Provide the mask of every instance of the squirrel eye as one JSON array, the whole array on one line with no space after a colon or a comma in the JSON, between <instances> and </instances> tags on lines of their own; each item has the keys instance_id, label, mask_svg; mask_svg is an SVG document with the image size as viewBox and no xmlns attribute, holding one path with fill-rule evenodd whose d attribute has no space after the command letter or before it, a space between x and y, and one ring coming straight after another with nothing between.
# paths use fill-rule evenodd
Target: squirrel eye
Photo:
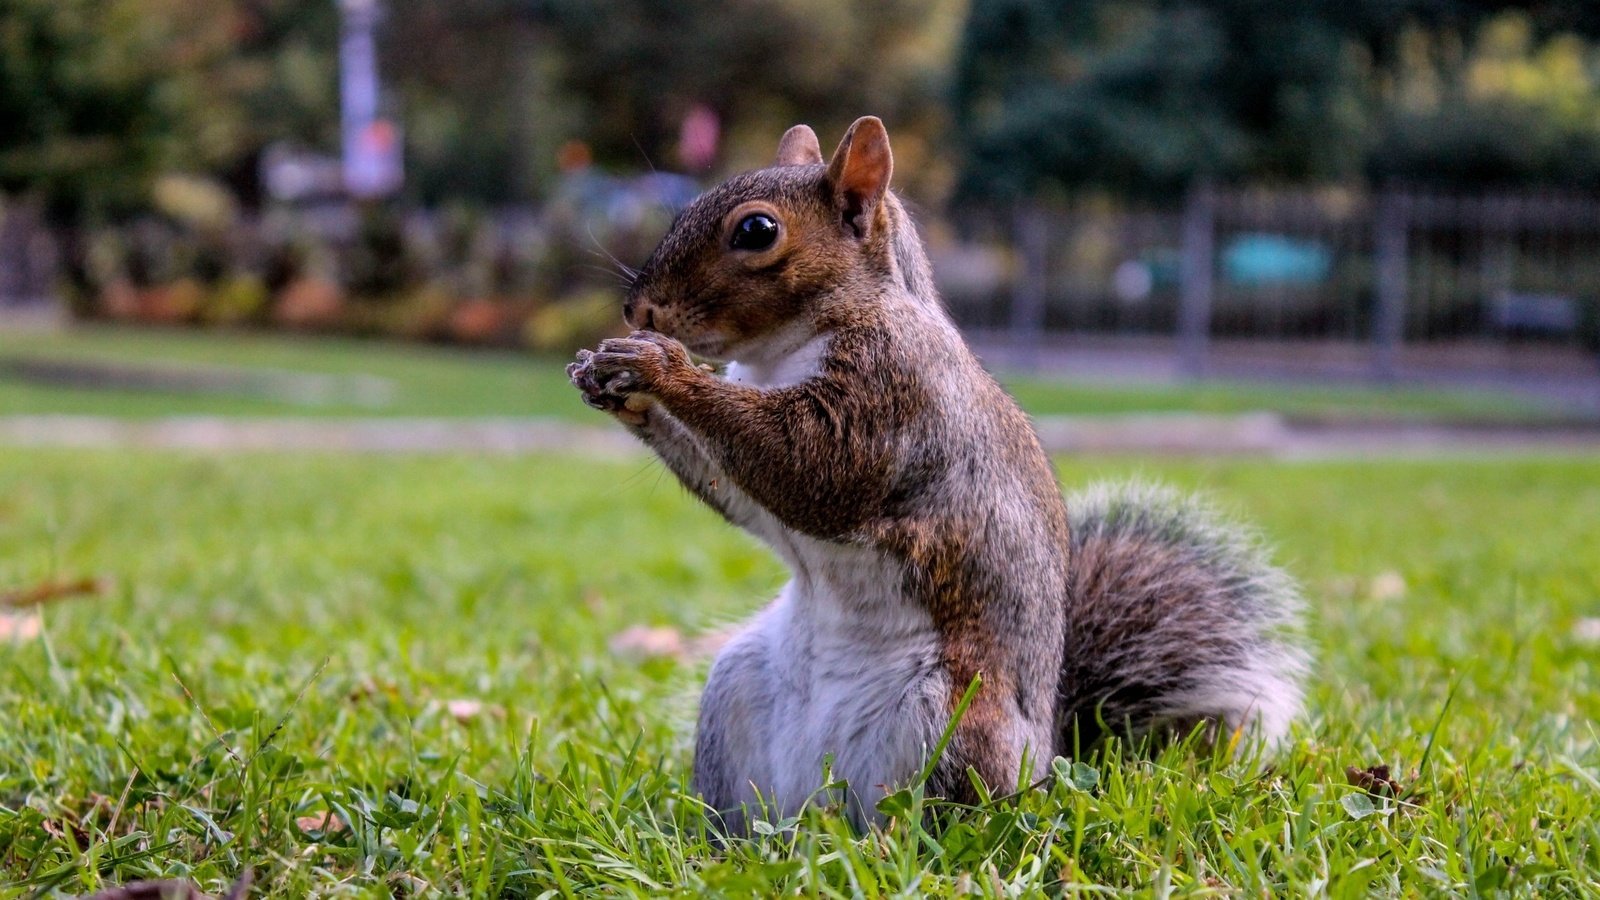
<instances>
[{"instance_id":1,"label":"squirrel eye","mask_svg":"<svg viewBox=\"0 0 1600 900\"><path fill-rule=\"evenodd\" d=\"M733 231L731 245L733 249L746 250L763 250L772 246L778 236L778 223L771 217L765 214L757 213L745 217L737 223Z\"/></svg>"}]
</instances>

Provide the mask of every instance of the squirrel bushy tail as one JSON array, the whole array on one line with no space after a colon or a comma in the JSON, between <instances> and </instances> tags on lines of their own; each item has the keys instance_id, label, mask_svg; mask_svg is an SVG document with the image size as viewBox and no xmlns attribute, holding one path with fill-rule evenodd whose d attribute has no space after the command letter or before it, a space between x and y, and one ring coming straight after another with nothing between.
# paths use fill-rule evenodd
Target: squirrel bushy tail
<instances>
[{"instance_id":1,"label":"squirrel bushy tail","mask_svg":"<svg viewBox=\"0 0 1600 900\"><path fill-rule=\"evenodd\" d=\"M1064 662L1058 697L1059 752L1088 752L1110 733L1132 738L1180 736L1207 722L1225 742L1238 730L1269 748L1281 742L1301 705L1301 683L1310 661L1299 636L1300 595L1294 581L1271 563L1255 533L1222 517L1204 501L1164 488L1140 484L1099 485L1066 499L1072 528Z\"/></svg>"}]
</instances>

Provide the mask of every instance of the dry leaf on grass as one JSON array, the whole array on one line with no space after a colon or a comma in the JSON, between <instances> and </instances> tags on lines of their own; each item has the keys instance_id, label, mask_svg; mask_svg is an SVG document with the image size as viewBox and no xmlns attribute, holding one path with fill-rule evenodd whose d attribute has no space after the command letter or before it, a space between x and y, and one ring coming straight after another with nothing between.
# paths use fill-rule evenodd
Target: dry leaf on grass
<instances>
[{"instance_id":1,"label":"dry leaf on grass","mask_svg":"<svg viewBox=\"0 0 1600 900\"><path fill-rule=\"evenodd\" d=\"M1572 633L1574 638L1581 643L1588 644L1600 644L1600 617L1585 617L1577 620L1573 627Z\"/></svg>"},{"instance_id":2,"label":"dry leaf on grass","mask_svg":"<svg viewBox=\"0 0 1600 900\"><path fill-rule=\"evenodd\" d=\"M9 642L20 643L38 638L42 630L42 620L36 612L17 614L8 614L0 611L0 643Z\"/></svg>"},{"instance_id":3,"label":"dry leaf on grass","mask_svg":"<svg viewBox=\"0 0 1600 900\"><path fill-rule=\"evenodd\" d=\"M346 699L351 702L357 702L377 697L388 699L398 699L400 694L399 687L396 683L385 679L379 679L363 675L347 693Z\"/></svg>"},{"instance_id":4,"label":"dry leaf on grass","mask_svg":"<svg viewBox=\"0 0 1600 900\"><path fill-rule=\"evenodd\" d=\"M1387 602L1401 599L1407 594L1407 585L1401 573L1392 570L1383 572L1373 578L1369 587L1369 595L1373 600Z\"/></svg>"},{"instance_id":5,"label":"dry leaf on grass","mask_svg":"<svg viewBox=\"0 0 1600 900\"><path fill-rule=\"evenodd\" d=\"M319 832L325 835L339 833L348 830L348 824L340 817L333 812L329 811L324 813L297 817L295 821L298 828L304 832Z\"/></svg>"},{"instance_id":6,"label":"dry leaf on grass","mask_svg":"<svg viewBox=\"0 0 1600 900\"><path fill-rule=\"evenodd\" d=\"M396 872L387 879L396 891L396 896L428 896L432 891L432 886L426 881L414 875L402 872Z\"/></svg>"},{"instance_id":7,"label":"dry leaf on grass","mask_svg":"<svg viewBox=\"0 0 1600 900\"><path fill-rule=\"evenodd\" d=\"M666 627L632 626L612 636L608 644L610 650L615 655L633 658L681 657L687 651L681 634L676 628Z\"/></svg>"},{"instance_id":8,"label":"dry leaf on grass","mask_svg":"<svg viewBox=\"0 0 1600 900\"><path fill-rule=\"evenodd\" d=\"M687 641L678 629L667 627L632 626L612 636L607 645L613 654L631 659L674 658L680 660L690 660L714 656L738 629L732 628L713 630Z\"/></svg>"},{"instance_id":9,"label":"dry leaf on grass","mask_svg":"<svg viewBox=\"0 0 1600 900\"><path fill-rule=\"evenodd\" d=\"M1377 765L1364 768L1346 767L1347 782L1365 791L1369 795L1394 799L1406 795L1406 788L1392 775L1389 765Z\"/></svg>"},{"instance_id":10,"label":"dry leaf on grass","mask_svg":"<svg viewBox=\"0 0 1600 900\"><path fill-rule=\"evenodd\" d=\"M41 822L41 828L54 839L58 841L69 842L80 848L87 847L90 841L90 834L75 822L47 819Z\"/></svg>"},{"instance_id":11,"label":"dry leaf on grass","mask_svg":"<svg viewBox=\"0 0 1600 900\"><path fill-rule=\"evenodd\" d=\"M504 707L493 704L487 704L479 700L468 698L458 698L446 701L442 704L432 704L437 708L442 708L451 717L459 723L466 724L487 715L497 718L504 718L506 714Z\"/></svg>"},{"instance_id":12,"label":"dry leaf on grass","mask_svg":"<svg viewBox=\"0 0 1600 900\"><path fill-rule=\"evenodd\" d=\"M89 896L88 900L216 900L212 896L203 892L193 883L176 879L136 882L104 890ZM254 876L248 870L227 891L221 900L241 900L247 896Z\"/></svg>"},{"instance_id":13,"label":"dry leaf on grass","mask_svg":"<svg viewBox=\"0 0 1600 900\"><path fill-rule=\"evenodd\" d=\"M0 594L0 607L17 608L35 606L72 597L88 595L99 595L106 592L107 586L103 579L85 578L46 581L24 588L10 590Z\"/></svg>"}]
</instances>

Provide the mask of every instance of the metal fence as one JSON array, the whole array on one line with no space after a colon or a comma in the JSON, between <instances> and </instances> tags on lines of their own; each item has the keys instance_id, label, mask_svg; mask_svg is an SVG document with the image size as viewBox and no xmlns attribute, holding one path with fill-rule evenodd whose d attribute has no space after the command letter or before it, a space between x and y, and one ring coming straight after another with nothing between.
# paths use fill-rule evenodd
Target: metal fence
<instances>
[{"instance_id":1,"label":"metal fence","mask_svg":"<svg viewBox=\"0 0 1600 900\"><path fill-rule=\"evenodd\" d=\"M1534 194L1464 196L1332 187L1323 189L1196 189L1175 206L1138 206L1105 198L1081 198L1068 204L959 212L944 224L960 226L965 239L940 238L951 230L937 222L929 229L936 270L954 314L968 328L999 333L1011 347L1028 348L1060 335L1138 336L1167 349L1193 374L1208 370L1221 343L1284 346L1337 345L1362 357L1368 374L1391 379L1424 347L1482 361L1481 348L1517 348L1591 367L1600 343L1600 195ZM0 207L0 310L47 301L61 278L62 241L47 229L38 210L13 202ZM490 222L500 244L527 244L526 232L501 213ZM138 226L126 228L129 246L137 246Z\"/></svg>"},{"instance_id":2,"label":"metal fence","mask_svg":"<svg viewBox=\"0 0 1600 900\"><path fill-rule=\"evenodd\" d=\"M1372 376L1394 378L1406 352L1425 347L1521 346L1580 359L1600 348L1600 197L1542 194L1457 196L1398 191L1375 193L1339 188L1316 190L1226 190L1200 187L1175 208L1138 208L1092 198L1058 206L1025 206L1004 216L975 214L966 224L975 246L1009 247L986 285L959 272L973 256L970 246L935 255L955 313L964 324L979 329L1003 329L1012 345L1026 348L1060 333L1164 337L1189 371L1204 372L1220 339L1295 344L1322 342L1364 347Z\"/></svg>"}]
</instances>

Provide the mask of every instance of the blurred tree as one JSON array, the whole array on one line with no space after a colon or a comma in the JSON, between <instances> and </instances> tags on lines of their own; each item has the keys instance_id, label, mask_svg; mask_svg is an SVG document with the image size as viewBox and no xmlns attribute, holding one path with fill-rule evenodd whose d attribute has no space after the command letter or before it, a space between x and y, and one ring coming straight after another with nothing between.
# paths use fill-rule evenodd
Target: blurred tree
<instances>
[{"instance_id":1,"label":"blurred tree","mask_svg":"<svg viewBox=\"0 0 1600 900\"><path fill-rule=\"evenodd\" d=\"M694 108L709 111L721 138L710 166L757 162L789 123L808 120L827 137L869 111L892 121L905 182L937 182L943 171L930 139L942 130L942 79L961 16L961 0L895 0L867 5L838 0L753 0L735 16L711 0L456 0L385 0L378 45L388 100L405 129L409 199L432 204L455 198L490 203L540 199L556 179L559 149L574 140L585 142L597 163L625 169L685 167L676 154L681 123ZM61 215L114 215L147 207L156 176L169 173L222 181L247 205L257 201L260 152L276 141L331 153L338 147L338 0L0 0L0 191L44 194Z\"/></svg>"},{"instance_id":2,"label":"blurred tree","mask_svg":"<svg viewBox=\"0 0 1600 900\"><path fill-rule=\"evenodd\" d=\"M332 151L339 146L337 51L339 20L337 0L213 0L209 7L213 14L226 18L231 33L227 51L208 61L198 76L206 87L204 114L212 124L213 139L206 158L210 169L224 177L239 195L252 204L259 198L259 161L262 150L276 142Z\"/></svg>"},{"instance_id":3,"label":"blurred tree","mask_svg":"<svg viewBox=\"0 0 1600 900\"><path fill-rule=\"evenodd\" d=\"M959 24L960 4L954 0L888 0L868 5L841 0L750 0L733 11L715 0L548 0L545 18L553 47L559 48L558 83L582 113L575 117L573 135L590 142L598 161L631 167L647 162L675 167L680 123L694 107L708 107L721 121L733 151L723 154L748 164L771 152L781 131L793 122L808 121L827 141L860 115L877 114L890 122L898 154L923 162L942 115L941 81ZM917 166L906 166L907 179L917 175Z\"/></svg>"},{"instance_id":4,"label":"blurred tree","mask_svg":"<svg viewBox=\"0 0 1600 900\"><path fill-rule=\"evenodd\" d=\"M0 0L0 124L0 191L41 193L57 213L91 201L112 206L142 196L161 158L165 142L175 136L184 117L183 98L165 87L173 69L165 49L182 38L166 27L163 18L141 21L145 4L132 0Z\"/></svg>"},{"instance_id":5,"label":"blurred tree","mask_svg":"<svg viewBox=\"0 0 1600 900\"><path fill-rule=\"evenodd\" d=\"M1520 12L1508 12L1483 24L1470 44L1449 33L1429 33L1413 27L1404 31L1389 79L1386 104L1366 166L1372 178L1463 186L1592 185L1600 182L1600 52L1572 32L1554 32Z\"/></svg>"},{"instance_id":6,"label":"blurred tree","mask_svg":"<svg viewBox=\"0 0 1600 900\"><path fill-rule=\"evenodd\" d=\"M1578 160L1560 177L1579 181L1599 144L1570 127L1551 131L1553 107L1540 92L1575 70L1573 44L1545 64L1547 76L1517 97L1503 91L1470 111L1485 127L1455 120L1450 104L1407 112L1399 103L1409 35L1426 35L1441 46L1463 42L1508 12L1528 25L1524 57L1551 34L1600 34L1600 4L1554 0L1514 3L1465 0L1330 0L1267 4L1246 0L974 0L955 63L953 100L961 151L961 194L1001 198L1090 185L1123 193L1169 195L1198 178L1341 179L1365 172L1380 177L1425 175L1432 162L1461 158L1463 176L1491 174L1501 181L1525 181L1550 175L1561 145ZM1547 148L1526 159L1510 151L1532 122L1551 135ZM1430 74L1445 81L1465 77L1461 59L1438 58Z\"/></svg>"},{"instance_id":7,"label":"blurred tree","mask_svg":"<svg viewBox=\"0 0 1600 900\"><path fill-rule=\"evenodd\" d=\"M458 0L449 4L423 0L388 0L379 35L381 75L392 94L406 135L408 196L430 204L450 199L501 202L539 198L555 170L555 152L568 129L569 105L554 89L552 72L561 49L547 44L538 22L539 4L506 0Z\"/></svg>"},{"instance_id":8,"label":"blurred tree","mask_svg":"<svg viewBox=\"0 0 1600 900\"><path fill-rule=\"evenodd\" d=\"M254 179L253 151L278 138L314 138L329 126L329 109L337 109L327 57L308 38L307 23L322 20L325 29L333 24L331 5L324 0L0 0L0 187L0 191L42 194L59 219L110 214L145 206L153 179L163 171L216 174L246 180Z\"/></svg>"},{"instance_id":9,"label":"blurred tree","mask_svg":"<svg viewBox=\"0 0 1600 900\"><path fill-rule=\"evenodd\" d=\"M1359 137L1359 103L1344 40L1319 9L1328 4L1262 4L1239 0L1103 3L1086 0L977 0L970 11L956 63L954 102L964 153L962 186L964 193L1015 195L1049 188L1093 185L1135 193L1172 191L1199 177L1227 177L1245 173L1292 178L1326 174L1346 163L1342 150Z\"/></svg>"}]
</instances>

